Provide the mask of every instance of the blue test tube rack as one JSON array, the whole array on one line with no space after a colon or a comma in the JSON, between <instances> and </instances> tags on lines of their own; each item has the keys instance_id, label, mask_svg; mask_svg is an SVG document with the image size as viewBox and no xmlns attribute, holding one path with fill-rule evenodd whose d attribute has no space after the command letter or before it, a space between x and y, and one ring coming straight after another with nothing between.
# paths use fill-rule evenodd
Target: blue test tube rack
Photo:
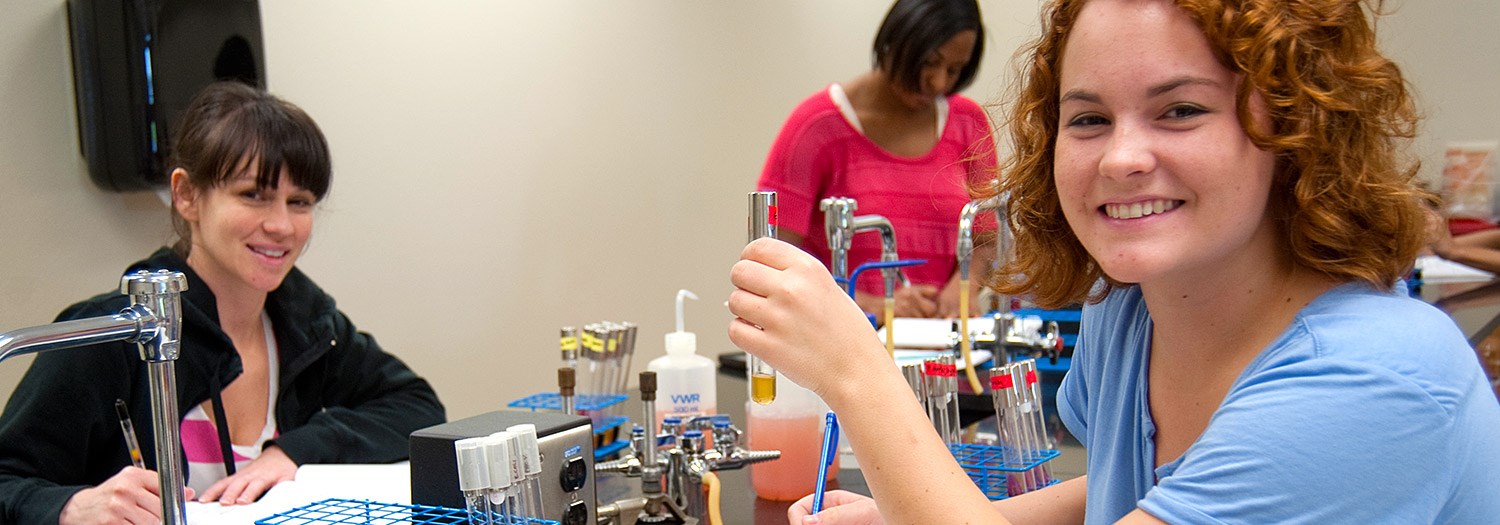
<instances>
[{"instance_id":1,"label":"blue test tube rack","mask_svg":"<svg viewBox=\"0 0 1500 525\"><path fill-rule=\"evenodd\" d=\"M371 501L331 498L274 514L256 521L256 525L372 524L376 523L422 525L456 525L468 523L467 511L442 507L408 504L392 504ZM528 525L559 525L558 521L530 518L525 518L524 523ZM518 523L522 520L511 520Z\"/></svg>"},{"instance_id":2,"label":"blue test tube rack","mask_svg":"<svg viewBox=\"0 0 1500 525\"><path fill-rule=\"evenodd\" d=\"M964 471L990 500L1000 500L1008 498L1007 473L1024 473L1049 461L1060 454L1057 450L1049 449L1034 454L1018 463L1008 463L1003 460L1004 447L993 445L958 443L949 444L949 449ZM1052 479L1047 485L1055 484L1058 480Z\"/></svg>"},{"instance_id":3,"label":"blue test tube rack","mask_svg":"<svg viewBox=\"0 0 1500 525\"><path fill-rule=\"evenodd\" d=\"M558 411L562 410L561 395L553 392L545 392L512 401L506 405L511 408L536 410L540 409ZM578 412L601 410L623 402L629 397L623 394L601 395L584 394L575 396L575 408ZM610 443L595 447L594 456L596 461L611 457L629 445L628 432L618 432L616 436L624 436ZM609 416L598 421L593 428L593 434L597 441L609 431L622 425L630 419L624 416Z\"/></svg>"}]
</instances>

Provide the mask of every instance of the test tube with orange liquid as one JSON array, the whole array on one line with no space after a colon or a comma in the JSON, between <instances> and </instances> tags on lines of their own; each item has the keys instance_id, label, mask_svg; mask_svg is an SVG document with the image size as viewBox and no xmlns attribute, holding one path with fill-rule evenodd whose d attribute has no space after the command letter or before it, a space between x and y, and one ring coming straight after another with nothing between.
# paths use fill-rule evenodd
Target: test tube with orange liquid
<instances>
[{"instance_id":1,"label":"test tube with orange liquid","mask_svg":"<svg viewBox=\"0 0 1500 525\"><path fill-rule=\"evenodd\" d=\"M749 197L748 240L752 241L764 237L776 238L777 213L775 192L750 192ZM749 398L755 402L762 405L771 403L776 397L776 370L756 355L749 355L747 370L749 377Z\"/></svg>"}]
</instances>

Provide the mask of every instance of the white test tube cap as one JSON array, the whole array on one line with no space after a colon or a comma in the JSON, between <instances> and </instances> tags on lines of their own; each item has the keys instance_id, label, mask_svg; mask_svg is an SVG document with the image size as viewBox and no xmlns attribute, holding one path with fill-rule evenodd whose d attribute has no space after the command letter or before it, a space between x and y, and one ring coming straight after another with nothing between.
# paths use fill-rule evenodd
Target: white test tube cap
<instances>
[{"instance_id":1,"label":"white test tube cap","mask_svg":"<svg viewBox=\"0 0 1500 525\"><path fill-rule=\"evenodd\" d=\"M454 441L460 490L464 492L488 489L490 484L489 466L486 443L486 438L470 438Z\"/></svg>"},{"instance_id":2,"label":"white test tube cap","mask_svg":"<svg viewBox=\"0 0 1500 525\"><path fill-rule=\"evenodd\" d=\"M488 456L486 464L489 481L487 488L498 490L508 489L512 484L510 452L504 432L500 432L481 439Z\"/></svg>"},{"instance_id":3,"label":"white test tube cap","mask_svg":"<svg viewBox=\"0 0 1500 525\"><path fill-rule=\"evenodd\" d=\"M507 428L506 431L517 433L519 437L524 469L528 476L540 474L542 470L536 426L532 424L517 424Z\"/></svg>"}]
</instances>

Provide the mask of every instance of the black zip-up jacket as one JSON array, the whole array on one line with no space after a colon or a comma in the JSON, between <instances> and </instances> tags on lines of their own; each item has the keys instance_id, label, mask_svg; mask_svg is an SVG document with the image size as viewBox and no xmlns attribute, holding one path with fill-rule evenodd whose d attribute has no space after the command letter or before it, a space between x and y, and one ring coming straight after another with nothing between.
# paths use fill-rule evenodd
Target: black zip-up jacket
<instances>
[{"instance_id":1,"label":"black zip-up jacket","mask_svg":"<svg viewBox=\"0 0 1500 525\"><path fill-rule=\"evenodd\" d=\"M274 407L279 436L273 440L296 464L393 462L407 458L410 432L445 421L444 409L430 385L397 358L382 351L371 335L357 331L348 318L336 309L334 300L295 267L276 290L270 293L264 306L273 326L279 350L279 396ZM0 524L55 524L66 501L79 490L102 483L131 463L113 406L118 398L128 403L148 468L155 469L154 437L149 417L149 390L146 368L134 343L112 343L39 353L0 415ZM170 269L186 274L189 288L182 295L181 351L176 363L178 422L189 410L212 398L218 404L219 390L242 372L239 356L218 323L215 297L206 284L172 251L164 248L126 271ZM70 306L56 318L61 321L115 314L129 305L128 297L113 291Z\"/></svg>"}]
</instances>

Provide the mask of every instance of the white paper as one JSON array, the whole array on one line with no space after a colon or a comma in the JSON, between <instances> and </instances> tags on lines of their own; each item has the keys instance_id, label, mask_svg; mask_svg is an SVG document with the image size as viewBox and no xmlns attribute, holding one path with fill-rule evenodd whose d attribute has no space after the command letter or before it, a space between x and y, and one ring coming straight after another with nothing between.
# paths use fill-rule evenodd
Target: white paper
<instances>
[{"instance_id":1,"label":"white paper","mask_svg":"<svg viewBox=\"0 0 1500 525\"><path fill-rule=\"evenodd\" d=\"M911 318L897 317L890 324L894 327L895 349L937 349L950 348L952 343L950 339L954 319ZM972 335L993 334L994 320L986 317L976 317L969 320L968 327ZM882 327L877 332L881 342L885 340L886 328Z\"/></svg>"},{"instance_id":2,"label":"white paper","mask_svg":"<svg viewBox=\"0 0 1500 525\"><path fill-rule=\"evenodd\" d=\"M1446 260L1433 255L1418 256L1416 266L1421 272L1421 280L1425 283L1485 282L1494 279L1494 274L1458 263Z\"/></svg>"},{"instance_id":3,"label":"white paper","mask_svg":"<svg viewBox=\"0 0 1500 525\"><path fill-rule=\"evenodd\" d=\"M223 506L217 503L186 503L186 521L195 525L253 525L256 521L312 503L331 498L375 501L383 503L410 504L410 468L407 462L391 464L347 464L305 465L299 468L294 479L276 485L258 501L247 505Z\"/></svg>"}]
</instances>

